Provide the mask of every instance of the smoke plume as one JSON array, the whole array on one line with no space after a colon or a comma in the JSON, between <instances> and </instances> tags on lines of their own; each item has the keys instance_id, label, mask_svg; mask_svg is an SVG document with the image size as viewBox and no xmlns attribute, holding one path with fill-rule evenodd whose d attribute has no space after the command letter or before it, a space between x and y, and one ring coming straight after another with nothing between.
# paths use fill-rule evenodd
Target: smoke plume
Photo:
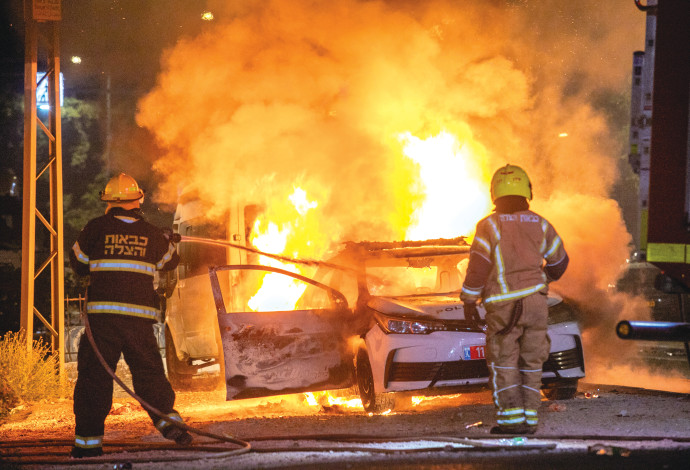
<instances>
[{"instance_id":1,"label":"smoke plume","mask_svg":"<svg viewBox=\"0 0 690 470\"><path fill-rule=\"evenodd\" d=\"M625 152L624 129L611 129L595 98L606 95L628 98L632 52L644 42L644 16L628 1L497 0L477 2L433 1L271 0L235 2L209 2L216 19L201 35L179 41L162 59L162 72L154 89L141 101L137 122L154 133L161 152L153 167L163 180L156 197L172 204L184 187L194 187L215 216L239 201L262 204L270 220L291 219L286 203L297 187L303 190L319 215L293 227L313 243L298 250L301 256L322 256L327 247L345 240L391 240L403 238L425 196L419 177L419 164L404 156L401 134L426 139L448 131L470 153L485 191L494 169L507 163L520 165L530 174L534 189L533 208L554 223L571 257L571 268L553 289L582 303L590 358L595 361L602 338L622 349L611 328L621 316L646 316L638 301L609 295L608 288L617 279L630 251L631 236L627 233L620 208L609 196L617 177L617 162ZM439 216L453 218L455 203L449 198Z\"/></svg>"}]
</instances>

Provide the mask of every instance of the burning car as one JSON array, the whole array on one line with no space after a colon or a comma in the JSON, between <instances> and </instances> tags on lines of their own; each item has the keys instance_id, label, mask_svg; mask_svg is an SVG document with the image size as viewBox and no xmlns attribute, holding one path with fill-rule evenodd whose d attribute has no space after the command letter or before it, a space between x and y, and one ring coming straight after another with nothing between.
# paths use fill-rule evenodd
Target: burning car
<instances>
[{"instance_id":1,"label":"burning car","mask_svg":"<svg viewBox=\"0 0 690 470\"><path fill-rule=\"evenodd\" d=\"M228 399L233 399L349 387L356 383L365 411L378 411L390 408L395 392L412 391L437 394L460 387L486 386L489 374L485 358L485 336L482 328L465 319L459 295L469 257L469 245L462 239L441 239L422 242L374 242L348 243L341 253L319 266L312 278L278 268L256 265L228 265L210 268L210 277L224 353L224 365ZM543 390L546 397L558 399L572 398L585 371L581 338L573 306L552 294L549 298L548 334L551 342L551 352L543 372ZM260 271L289 277L306 284L294 310L263 312L232 311L227 305L238 305L231 273ZM480 307L480 317L486 312Z\"/></svg>"}]
</instances>

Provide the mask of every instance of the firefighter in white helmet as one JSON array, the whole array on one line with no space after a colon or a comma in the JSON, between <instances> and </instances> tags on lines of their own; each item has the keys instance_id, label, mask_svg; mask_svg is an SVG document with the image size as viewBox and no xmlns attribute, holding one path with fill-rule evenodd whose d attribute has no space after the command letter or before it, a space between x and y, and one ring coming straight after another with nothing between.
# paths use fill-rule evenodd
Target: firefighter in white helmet
<instances>
[{"instance_id":1,"label":"firefighter in white helmet","mask_svg":"<svg viewBox=\"0 0 690 470\"><path fill-rule=\"evenodd\" d=\"M145 221L140 208L145 193L131 176L121 173L109 181L100 195L101 200L108 203L105 214L88 222L69 253L71 266L78 276L90 276L86 312L97 348L111 369L115 370L121 354L130 368L134 390L141 398L166 415L165 420L149 413L154 424L165 437L187 446L193 440L188 432L171 424L172 420L183 421L173 407L176 395L166 377L153 328L159 314L153 283L155 270L173 270L180 260L175 247L163 230ZM75 439L70 456L77 458L103 455L102 442L104 432L104 423L112 404L113 380L100 363L88 339L82 335L78 352L78 376L74 391Z\"/></svg>"},{"instance_id":2,"label":"firefighter in white helmet","mask_svg":"<svg viewBox=\"0 0 690 470\"><path fill-rule=\"evenodd\" d=\"M547 334L547 297L548 283L557 280L563 275L569 260L561 239L551 224L543 217L529 210L529 202L532 198L532 187L526 171L516 165L506 165L495 172L491 182L491 197L496 210L478 223L471 248L468 269L461 293L466 318L478 321L476 302L481 298L486 309L486 332L487 358L494 401L497 411L497 425L490 430L494 434L532 434L537 430L542 370L544 362L548 359L550 344Z\"/></svg>"}]
</instances>

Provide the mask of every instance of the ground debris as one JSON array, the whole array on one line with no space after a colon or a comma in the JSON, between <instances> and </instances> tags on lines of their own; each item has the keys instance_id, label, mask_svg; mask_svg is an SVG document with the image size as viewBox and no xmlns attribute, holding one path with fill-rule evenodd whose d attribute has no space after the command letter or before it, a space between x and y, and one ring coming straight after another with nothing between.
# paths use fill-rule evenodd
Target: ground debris
<instances>
[{"instance_id":1,"label":"ground debris","mask_svg":"<svg viewBox=\"0 0 690 470\"><path fill-rule=\"evenodd\" d=\"M128 402L123 404L119 403L114 403L112 406L110 413L114 415L120 415L128 413L134 411L135 409L133 404Z\"/></svg>"},{"instance_id":2,"label":"ground debris","mask_svg":"<svg viewBox=\"0 0 690 470\"><path fill-rule=\"evenodd\" d=\"M337 404L332 404L334 405L321 405L321 409L320 412L326 414L344 414L347 412L346 409L341 406Z\"/></svg>"}]
</instances>

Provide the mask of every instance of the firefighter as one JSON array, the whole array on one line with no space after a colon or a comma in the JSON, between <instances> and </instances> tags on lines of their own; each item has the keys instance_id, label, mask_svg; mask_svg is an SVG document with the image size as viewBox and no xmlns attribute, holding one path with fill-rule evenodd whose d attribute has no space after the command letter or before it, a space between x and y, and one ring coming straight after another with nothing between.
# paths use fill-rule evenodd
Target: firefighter
<instances>
[{"instance_id":1,"label":"firefighter","mask_svg":"<svg viewBox=\"0 0 690 470\"><path fill-rule=\"evenodd\" d=\"M91 220L83 229L69 254L71 266L78 276L89 276L86 311L96 347L111 369L115 370L121 354L130 368L134 390L142 399L167 416L164 420L149 412L154 424L164 437L183 446L192 442L191 434L171 424L172 420L182 421L180 415L173 409L175 394L166 377L153 328L159 314L153 283L155 270L169 271L176 267L180 259L173 243L169 241L171 232L166 232L144 220L140 207L145 194L134 179L123 172L109 180L99 199L108 203L104 215ZM70 455L75 458L103 455L102 445L104 423L112 404L113 380L97 358L88 339L82 334L78 351L78 376L74 391L75 441Z\"/></svg>"},{"instance_id":2,"label":"firefighter","mask_svg":"<svg viewBox=\"0 0 690 470\"><path fill-rule=\"evenodd\" d=\"M561 278L568 264L569 259L561 239L551 224L543 217L529 210L529 202L532 198L532 187L527 174L522 168L509 164L495 171L491 183L491 197L496 210L478 223L470 252L468 269L461 293L466 318L480 322L475 303L481 298L486 309L486 350L494 403L497 410L497 425L491 429L491 434L532 434L537 430L542 369L551 349L547 331L547 299L548 283Z\"/></svg>"}]
</instances>

